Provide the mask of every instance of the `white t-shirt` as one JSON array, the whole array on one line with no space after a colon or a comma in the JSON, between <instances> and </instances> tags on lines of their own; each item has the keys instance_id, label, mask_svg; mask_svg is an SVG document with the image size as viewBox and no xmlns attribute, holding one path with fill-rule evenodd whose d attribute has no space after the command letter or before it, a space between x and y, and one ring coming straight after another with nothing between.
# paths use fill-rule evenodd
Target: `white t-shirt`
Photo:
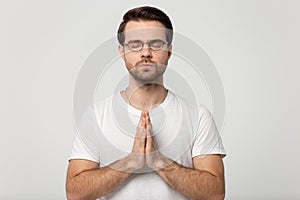
<instances>
[{"instance_id":1,"label":"white t-shirt","mask_svg":"<svg viewBox=\"0 0 300 200\"><path fill-rule=\"evenodd\" d=\"M191 104L179 97L169 90L167 95L163 103L149 111L151 121L153 130L153 136L157 147L160 152L167 157L186 167L193 168L192 158L196 156L210 154L220 154L225 156L225 151L220 137L212 116L208 110L204 107ZM95 103L94 107L87 110L79 122L70 159L85 159L100 163L100 167L106 166L128 155L131 151L133 144L137 126L141 113L141 111L127 104L118 92L108 99ZM145 171L142 173L137 173L130 177L124 184L102 199L180 199L189 199L172 188L155 172L151 171Z\"/></svg>"}]
</instances>

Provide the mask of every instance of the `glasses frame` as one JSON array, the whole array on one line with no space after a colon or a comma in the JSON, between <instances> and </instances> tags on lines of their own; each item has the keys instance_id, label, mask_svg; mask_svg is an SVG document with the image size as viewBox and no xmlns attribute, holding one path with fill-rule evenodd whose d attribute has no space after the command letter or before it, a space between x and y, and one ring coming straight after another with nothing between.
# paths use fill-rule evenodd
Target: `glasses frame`
<instances>
[{"instance_id":1,"label":"glasses frame","mask_svg":"<svg viewBox=\"0 0 300 200\"><path fill-rule=\"evenodd\" d=\"M151 40L147 42L143 42L140 40L132 40L134 41L138 41L142 43L141 47L137 50L133 50L129 45L131 41L130 41L127 43L123 43L123 45L128 47L129 50L133 52L137 52L141 51L144 47L145 44L148 44L148 48L152 50L153 51L161 51L166 43L167 45L170 44L166 41L161 40L157 39L153 40ZM153 49L150 44L155 41L161 41L163 45L162 46L160 49Z\"/></svg>"}]
</instances>

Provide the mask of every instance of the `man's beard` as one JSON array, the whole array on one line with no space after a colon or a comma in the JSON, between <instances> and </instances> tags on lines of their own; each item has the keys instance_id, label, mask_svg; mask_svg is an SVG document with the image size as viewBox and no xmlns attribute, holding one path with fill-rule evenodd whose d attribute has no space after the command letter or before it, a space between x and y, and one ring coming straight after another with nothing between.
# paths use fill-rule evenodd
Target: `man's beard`
<instances>
[{"instance_id":1,"label":"man's beard","mask_svg":"<svg viewBox=\"0 0 300 200\"><path fill-rule=\"evenodd\" d=\"M166 65L160 64L155 63L150 61L141 61L136 64L134 68L132 68L129 72L134 78L138 83L143 85L145 84L156 83L159 79L164 73L166 69ZM145 67L141 66L144 64L149 64L150 66Z\"/></svg>"}]
</instances>

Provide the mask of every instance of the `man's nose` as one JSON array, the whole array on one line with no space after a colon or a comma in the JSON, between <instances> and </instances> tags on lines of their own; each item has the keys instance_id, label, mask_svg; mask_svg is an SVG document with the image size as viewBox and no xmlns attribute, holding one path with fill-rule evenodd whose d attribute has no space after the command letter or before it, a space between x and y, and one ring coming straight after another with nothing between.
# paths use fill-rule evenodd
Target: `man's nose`
<instances>
[{"instance_id":1,"label":"man's nose","mask_svg":"<svg viewBox=\"0 0 300 200\"><path fill-rule=\"evenodd\" d=\"M145 44L142 49L141 52L141 57L144 58L152 58L152 52L149 46L149 44Z\"/></svg>"}]
</instances>

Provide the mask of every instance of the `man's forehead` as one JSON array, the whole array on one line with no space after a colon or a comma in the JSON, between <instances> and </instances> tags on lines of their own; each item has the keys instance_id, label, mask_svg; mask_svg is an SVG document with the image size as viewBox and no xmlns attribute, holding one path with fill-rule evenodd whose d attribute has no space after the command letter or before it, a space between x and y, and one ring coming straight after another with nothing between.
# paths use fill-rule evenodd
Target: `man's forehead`
<instances>
[{"instance_id":1,"label":"man's forehead","mask_svg":"<svg viewBox=\"0 0 300 200\"><path fill-rule=\"evenodd\" d=\"M164 28L150 27L146 27L148 28L138 28L130 30L126 30L124 33L126 42L127 41L132 40L137 40L135 39L141 40L145 40L160 39L165 40L166 38L166 29Z\"/></svg>"}]
</instances>

